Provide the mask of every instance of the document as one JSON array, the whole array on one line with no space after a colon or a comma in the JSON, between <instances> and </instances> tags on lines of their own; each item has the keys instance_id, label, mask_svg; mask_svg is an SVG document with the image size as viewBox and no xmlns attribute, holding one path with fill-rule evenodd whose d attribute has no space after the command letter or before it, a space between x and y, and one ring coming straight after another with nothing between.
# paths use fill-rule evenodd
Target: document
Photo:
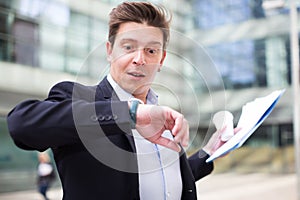
<instances>
[{"instance_id":1,"label":"document","mask_svg":"<svg viewBox=\"0 0 300 200\"><path fill-rule=\"evenodd\" d=\"M277 90L268 95L264 97L257 98L253 101L246 103L242 108L242 112L240 118L236 127L242 129L233 136L223 145L212 154L205 162L211 162L217 158L222 156L237 148L241 147L244 143L254 132L263 122L269 115L272 111L277 103L279 99L283 94L285 90Z\"/></svg>"}]
</instances>

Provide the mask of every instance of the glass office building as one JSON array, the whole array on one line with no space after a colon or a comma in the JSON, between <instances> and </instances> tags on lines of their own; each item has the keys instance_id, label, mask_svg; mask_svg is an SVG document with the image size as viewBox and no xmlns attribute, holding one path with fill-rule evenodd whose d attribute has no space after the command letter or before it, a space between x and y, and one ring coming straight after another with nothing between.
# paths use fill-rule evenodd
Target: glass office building
<instances>
[{"instance_id":1,"label":"glass office building","mask_svg":"<svg viewBox=\"0 0 300 200\"><path fill-rule=\"evenodd\" d=\"M191 143L188 154L203 145L214 129L210 119L214 113L222 109L227 109L233 113L237 122L242 106L247 102L268 94L274 90L285 88L286 92L270 116L247 142L244 147L217 161L217 172L237 171L246 172L252 171L277 172L293 172L293 150L291 70L289 7L288 1L274 0L205 0L171 1L157 0L152 2L161 3L173 12L173 20L167 60L163 69L154 85L160 97L161 103L169 105L183 112L191 123ZM66 1L62 0L0 0L0 68L1 73L0 88L0 192L22 188L17 186L12 187L16 175L22 178L18 181L28 181L33 176L37 161L36 152L23 151L15 147L9 136L5 118L8 112L20 101L30 98L44 99L51 87L57 82L63 80L72 80L95 85L109 70L105 52L105 43L107 36L107 21L110 10L121 1L107 0Z\"/></svg>"}]
</instances>

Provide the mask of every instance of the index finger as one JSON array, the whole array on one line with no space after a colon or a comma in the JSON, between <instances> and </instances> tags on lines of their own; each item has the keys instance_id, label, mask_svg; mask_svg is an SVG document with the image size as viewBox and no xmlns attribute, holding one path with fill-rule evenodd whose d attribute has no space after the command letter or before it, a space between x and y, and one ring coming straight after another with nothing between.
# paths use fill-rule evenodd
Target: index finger
<instances>
[{"instance_id":1,"label":"index finger","mask_svg":"<svg viewBox=\"0 0 300 200\"><path fill-rule=\"evenodd\" d=\"M181 128L178 133L175 137L175 139L174 137L175 142L180 143L185 147L188 146L189 138L189 126L187 120L183 119L182 125Z\"/></svg>"},{"instance_id":2,"label":"index finger","mask_svg":"<svg viewBox=\"0 0 300 200\"><path fill-rule=\"evenodd\" d=\"M161 137L158 138L155 142L155 143L170 149L176 151L176 152L180 152L181 150L181 149L180 145L176 143L176 142L169 139L161 136Z\"/></svg>"}]
</instances>

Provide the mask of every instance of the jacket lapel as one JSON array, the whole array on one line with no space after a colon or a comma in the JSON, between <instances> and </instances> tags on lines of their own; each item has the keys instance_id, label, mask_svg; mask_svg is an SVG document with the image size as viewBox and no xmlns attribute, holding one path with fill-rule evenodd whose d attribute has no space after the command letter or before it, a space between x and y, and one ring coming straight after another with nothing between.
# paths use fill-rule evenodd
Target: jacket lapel
<instances>
[{"instance_id":1,"label":"jacket lapel","mask_svg":"<svg viewBox=\"0 0 300 200\"><path fill-rule=\"evenodd\" d=\"M96 101L99 100L103 100L103 98L107 101L120 101L120 100L115 92L107 79L107 77L105 77L98 85L96 91L95 97ZM136 149L133 137L131 131L131 133L124 134L124 137L125 135L133 151L134 152L136 152Z\"/></svg>"}]
</instances>

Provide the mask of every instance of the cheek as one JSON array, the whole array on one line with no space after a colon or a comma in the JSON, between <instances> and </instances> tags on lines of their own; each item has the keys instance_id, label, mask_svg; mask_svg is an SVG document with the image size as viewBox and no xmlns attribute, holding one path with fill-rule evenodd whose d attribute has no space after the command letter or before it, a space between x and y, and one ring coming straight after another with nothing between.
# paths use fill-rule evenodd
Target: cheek
<instances>
[{"instance_id":1,"label":"cheek","mask_svg":"<svg viewBox=\"0 0 300 200\"><path fill-rule=\"evenodd\" d=\"M116 73L120 73L125 70L126 66L127 66L127 62L125 56L117 56L112 54L111 59L111 63L110 61L111 67L111 69L115 71Z\"/></svg>"},{"instance_id":2,"label":"cheek","mask_svg":"<svg viewBox=\"0 0 300 200\"><path fill-rule=\"evenodd\" d=\"M158 65L151 65L153 66L148 66L149 71L148 69L147 72L148 70L148 74L149 76L150 74L149 79L154 80L155 77L159 67Z\"/></svg>"},{"instance_id":3,"label":"cheek","mask_svg":"<svg viewBox=\"0 0 300 200\"><path fill-rule=\"evenodd\" d=\"M110 61L113 63L123 64L130 62L131 58L132 59L130 55L131 54L127 54L116 52L114 52L111 56L112 60Z\"/></svg>"}]
</instances>

